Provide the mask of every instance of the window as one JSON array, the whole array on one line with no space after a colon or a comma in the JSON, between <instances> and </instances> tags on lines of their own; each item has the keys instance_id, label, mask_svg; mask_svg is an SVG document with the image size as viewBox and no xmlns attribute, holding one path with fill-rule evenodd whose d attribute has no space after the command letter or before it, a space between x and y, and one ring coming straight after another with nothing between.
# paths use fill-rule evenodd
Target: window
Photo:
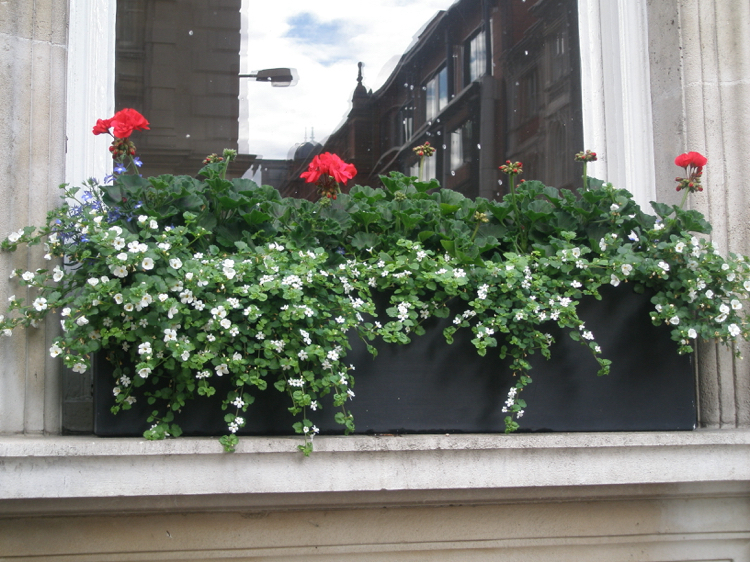
<instances>
[{"instance_id":1,"label":"window","mask_svg":"<svg viewBox=\"0 0 750 562\"><path fill-rule=\"evenodd\" d=\"M409 100L401 109L399 113L400 129L401 133L400 138L400 144L405 144L413 137L414 117L413 115L414 111L414 104L413 100Z\"/></svg>"},{"instance_id":2,"label":"window","mask_svg":"<svg viewBox=\"0 0 750 562\"><path fill-rule=\"evenodd\" d=\"M472 156L471 152L473 132L473 123L469 120L450 134L450 170L455 171L467 163L472 162Z\"/></svg>"},{"instance_id":3,"label":"window","mask_svg":"<svg viewBox=\"0 0 750 562\"><path fill-rule=\"evenodd\" d=\"M485 74L486 66L486 38L484 31L479 31L469 42L467 53L467 78L468 84Z\"/></svg>"},{"instance_id":4,"label":"window","mask_svg":"<svg viewBox=\"0 0 750 562\"><path fill-rule=\"evenodd\" d=\"M434 119L438 114L448 103L448 74L447 67L443 67L426 85L426 112L425 117L428 121Z\"/></svg>"}]
</instances>

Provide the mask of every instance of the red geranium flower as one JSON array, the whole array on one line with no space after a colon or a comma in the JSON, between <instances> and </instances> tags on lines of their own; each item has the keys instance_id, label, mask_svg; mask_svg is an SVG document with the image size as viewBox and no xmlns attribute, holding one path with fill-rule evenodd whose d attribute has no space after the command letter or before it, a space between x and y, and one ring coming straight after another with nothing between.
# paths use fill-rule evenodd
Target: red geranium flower
<instances>
[{"instance_id":1,"label":"red geranium flower","mask_svg":"<svg viewBox=\"0 0 750 562\"><path fill-rule=\"evenodd\" d=\"M697 152L689 152L680 155L675 158L675 164L680 167L687 168L693 166L700 172L707 162L707 158Z\"/></svg>"},{"instance_id":2,"label":"red geranium flower","mask_svg":"<svg viewBox=\"0 0 750 562\"><path fill-rule=\"evenodd\" d=\"M307 171L301 174L301 178L305 179L307 183L317 183L321 175L325 175L333 177L336 182L344 183L351 179L356 175L357 171L354 165L345 163L338 155L329 153L323 153L314 157L309 166Z\"/></svg>"},{"instance_id":3,"label":"red geranium flower","mask_svg":"<svg viewBox=\"0 0 750 562\"><path fill-rule=\"evenodd\" d=\"M117 112L112 118L105 120L99 119L94 127L92 132L96 135L110 132L110 128L114 127L113 136L122 139L126 139L131 135L134 130L140 130L149 129L149 122L137 111L131 108L126 108Z\"/></svg>"},{"instance_id":4,"label":"red geranium flower","mask_svg":"<svg viewBox=\"0 0 750 562\"><path fill-rule=\"evenodd\" d=\"M108 133L111 127L111 123L112 119L102 120L103 119L98 119L96 124L93 129L93 134L97 135L105 133Z\"/></svg>"}]
</instances>

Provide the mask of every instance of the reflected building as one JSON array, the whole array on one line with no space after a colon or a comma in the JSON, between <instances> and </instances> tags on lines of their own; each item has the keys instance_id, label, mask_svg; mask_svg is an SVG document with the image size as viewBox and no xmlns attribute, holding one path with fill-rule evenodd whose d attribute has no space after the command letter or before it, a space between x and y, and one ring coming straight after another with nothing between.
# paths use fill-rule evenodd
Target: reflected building
<instances>
[{"instance_id":1,"label":"reflected building","mask_svg":"<svg viewBox=\"0 0 750 562\"><path fill-rule=\"evenodd\" d=\"M116 108L133 107L145 115L152 125L149 131L137 133L132 136L144 165L142 175L179 174L195 175L207 155L228 148L238 149L239 85L241 23L240 10L241 0L223 0L217 3L197 0L117 0L116 68L115 101ZM239 176L254 165L254 155L242 154L230 168L230 175Z\"/></svg>"},{"instance_id":2,"label":"reflected building","mask_svg":"<svg viewBox=\"0 0 750 562\"><path fill-rule=\"evenodd\" d=\"M428 142L436 148L436 154L426 161L425 174L438 179L441 185L473 197L498 198L506 192L498 167L507 160L524 162L524 178L537 179L556 187L577 188L581 171L574 166L573 155L583 149L583 138L578 41L577 6L575 0L460 0L431 19L383 85L375 93L366 89L360 66L350 112L342 125L326 140L322 150L336 153L359 170L355 183L378 186L378 176L393 171L417 176L419 164L413 148ZM278 185L284 195L294 195L298 189L291 173L286 184Z\"/></svg>"}]
</instances>

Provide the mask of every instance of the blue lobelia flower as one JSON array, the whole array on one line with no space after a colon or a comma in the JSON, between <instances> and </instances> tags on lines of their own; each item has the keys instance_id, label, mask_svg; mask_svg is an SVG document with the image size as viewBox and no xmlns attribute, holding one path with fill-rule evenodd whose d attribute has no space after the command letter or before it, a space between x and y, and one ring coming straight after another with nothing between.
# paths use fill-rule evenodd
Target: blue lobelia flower
<instances>
[{"instance_id":1,"label":"blue lobelia flower","mask_svg":"<svg viewBox=\"0 0 750 562\"><path fill-rule=\"evenodd\" d=\"M124 173L126 171L126 167L124 166L120 163L119 163L115 166L114 171L115 173L120 174Z\"/></svg>"}]
</instances>

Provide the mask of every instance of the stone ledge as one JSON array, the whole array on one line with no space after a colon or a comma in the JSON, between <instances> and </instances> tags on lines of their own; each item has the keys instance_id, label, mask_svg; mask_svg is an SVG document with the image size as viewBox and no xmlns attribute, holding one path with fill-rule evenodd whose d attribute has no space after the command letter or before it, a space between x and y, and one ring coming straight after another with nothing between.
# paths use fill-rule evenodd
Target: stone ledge
<instances>
[{"instance_id":1,"label":"stone ledge","mask_svg":"<svg viewBox=\"0 0 750 562\"><path fill-rule=\"evenodd\" d=\"M386 503L466 502L497 501L554 497L560 500L623 494L682 494L688 485L692 493L701 489L712 494L746 495L750 489L750 430L718 430L689 432L529 434L505 435L440 435L320 437L315 440L316 450L308 459L295 450L301 440L293 437L242 438L236 453L225 454L215 438L186 438L157 442L131 438L0 436L0 514L32 510L34 505L46 512L69 509L64 504L89 505L91 510L124 509L142 510L194 505L206 508L235 505L261 509L294 507L324 503L352 505Z\"/></svg>"}]
</instances>

